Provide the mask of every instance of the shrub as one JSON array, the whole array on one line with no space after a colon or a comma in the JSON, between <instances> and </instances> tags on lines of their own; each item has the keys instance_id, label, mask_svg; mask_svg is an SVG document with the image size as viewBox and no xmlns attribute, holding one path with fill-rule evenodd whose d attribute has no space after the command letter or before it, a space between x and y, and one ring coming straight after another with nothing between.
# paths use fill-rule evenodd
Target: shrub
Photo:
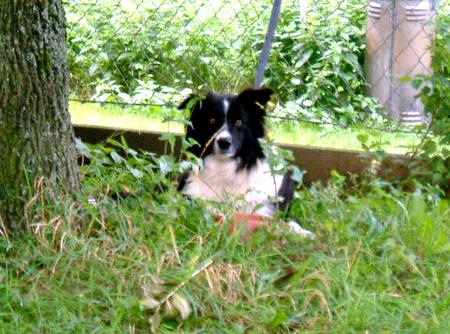
<instances>
[{"instance_id":1,"label":"shrub","mask_svg":"<svg viewBox=\"0 0 450 334\"><path fill-rule=\"evenodd\" d=\"M78 97L94 97L101 100L115 98L134 102L153 102L154 95L176 89L194 88L201 89L205 87L218 91L235 90L240 86L251 83L257 55L253 47L256 38L262 38L252 30L257 30L257 21L265 24L265 18L270 12L266 1L250 5L240 4L232 18L223 18L221 7L215 12L197 13L203 6L191 6L189 2L181 2L171 1L153 5L148 4L132 9L109 2L100 2L95 8L87 2L79 1L67 5L69 27L68 32L69 56L72 94ZM235 4L226 1L227 10L231 10ZM136 101L137 94L142 98ZM171 99L164 99L166 104ZM268 14L260 16L260 12Z\"/></svg>"},{"instance_id":2,"label":"shrub","mask_svg":"<svg viewBox=\"0 0 450 334\"><path fill-rule=\"evenodd\" d=\"M375 112L378 104L372 99L364 96L364 89L365 81L361 64L364 58L365 42L366 2L358 0L340 1L312 1L307 15L303 18L298 15L298 8L292 7L286 9L279 27L279 33L274 46L272 66L268 80L269 85L277 87L283 101L294 101L298 108L293 108L290 112L296 114L300 113L306 116L312 116L329 121L339 120L343 123L352 123L365 119L366 111Z\"/></svg>"},{"instance_id":3,"label":"shrub","mask_svg":"<svg viewBox=\"0 0 450 334\"><path fill-rule=\"evenodd\" d=\"M443 4L440 9L443 15L438 15L437 20L437 31L434 44L432 48L433 58L432 66L433 70L433 74L429 76L420 76L412 80L412 83L415 87L420 89L420 94L430 121L419 145L411 150L410 155L416 158L415 162L409 166L412 172L413 177L417 178L420 182L438 185L450 195L450 78L450 33L449 29L450 23L450 18L444 13L448 13L449 3Z\"/></svg>"},{"instance_id":4,"label":"shrub","mask_svg":"<svg viewBox=\"0 0 450 334\"><path fill-rule=\"evenodd\" d=\"M70 1L66 7L68 22L69 63L71 74L70 86L72 95L79 98L128 102L138 102L165 105L173 104L174 96L184 89L227 91L236 91L245 86L252 85L257 62L263 43L271 8L271 1L234 2L229 0L218 2L205 1L194 5L188 1L165 1L153 3L131 1L98 1L93 5L91 0ZM285 0L266 75L266 84L278 92L281 104L275 113L292 116L299 116L348 125L369 120L380 122L379 104L374 99L364 95L365 80L362 69L365 46L366 0L324 1L309 1L307 15L299 15L299 1Z\"/></svg>"},{"instance_id":5,"label":"shrub","mask_svg":"<svg viewBox=\"0 0 450 334\"><path fill-rule=\"evenodd\" d=\"M86 1L69 3L67 7L69 26L68 35L72 93L79 97L94 97L98 99L119 98L123 100L133 100L139 89L140 97L146 96L146 102L152 99L152 95L168 89L207 88L218 91L235 90L252 83L257 61L264 39L266 27L271 8L270 0L249 5L224 1L215 13L197 13L203 6L191 8L187 2L171 2L158 5L147 5L139 9L116 5L110 2L100 2L95 8ZM364 0L349 0L337 5L332 2L312 2L306 21L300 21L297 2L288 3L284 7L267 74L267 84L277 90L281 101L293 100L314 110L333 109L334 114L349 114L351 118L355 118L352 105L361 105L363 101L362 89L364 82L360 65L364 48ZM229 10L234 10L228 19L223 17ZM152 94L141 94L148 90Z\"/></svg>"}]
</instances>

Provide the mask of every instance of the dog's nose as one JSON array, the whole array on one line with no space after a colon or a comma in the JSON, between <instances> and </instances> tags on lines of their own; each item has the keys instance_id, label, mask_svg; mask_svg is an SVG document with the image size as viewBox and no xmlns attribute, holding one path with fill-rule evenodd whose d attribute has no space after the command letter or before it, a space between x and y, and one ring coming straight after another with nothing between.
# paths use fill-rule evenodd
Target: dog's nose
<instances>
[{"instance_id":1,"label":"dog's nose","mask_svg":"<svg viewBox=\"0 0 450 334\"><path fill-rule=\"evenodd\" d=\"M227 138L219 138L217 142L218 145L221 150L226 150L230 148L231 144L231 139Z\"/></svg>"}]
</instances>

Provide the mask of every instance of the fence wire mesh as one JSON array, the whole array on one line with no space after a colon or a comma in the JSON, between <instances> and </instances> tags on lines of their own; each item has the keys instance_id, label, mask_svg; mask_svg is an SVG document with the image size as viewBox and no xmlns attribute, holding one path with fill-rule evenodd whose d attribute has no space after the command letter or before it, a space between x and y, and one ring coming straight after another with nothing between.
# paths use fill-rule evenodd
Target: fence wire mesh
<instances>
[{"instance_id":1,"label":"fence wire mesh","mask_svg":"<svg viewBox=\"0 0 450 334\"><path fill-rule=\"evenodd\" d=\"M74 101L171 108L193 91L235 92L244 87L253 85L258 59L263 45L273 3L268 0L221 0L216 1L198 0L65 0L70 73L70 98ZM423 108L410 82L403 82L402 77L431 73L431 46L436 32L437 2L430 0L345 0L337 2L332 0L285 0L282 4L281 14L263 83L276 91L279 102L269 116L285 120L347 125L356 122L364 124L368 118L375 119L384 112L404 121L423 121Z\"/></svg>"}]
</instances>

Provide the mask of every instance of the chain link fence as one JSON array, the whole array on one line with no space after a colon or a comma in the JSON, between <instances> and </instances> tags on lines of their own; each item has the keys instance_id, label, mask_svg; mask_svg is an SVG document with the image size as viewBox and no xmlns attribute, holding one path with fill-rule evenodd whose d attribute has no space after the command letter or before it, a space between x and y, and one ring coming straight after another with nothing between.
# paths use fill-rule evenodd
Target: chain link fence
<instances>
[{"instance_id":1,"label":"chain link fence","mask_svg":"<svg viewBox=\"0 0 450 334\"><path fill-rule=\"evenodd\" d=\"M272 8L272 0L223 0L219 1L189 0L67 0L65 6L68 24L67 35L69 48L70 84L70 98L75 101L174 108L191 91L235 92L244 87L253 85L256 70ZM367 119L378 120L383 112L403 121L423 122L423 106L415 96L418 91L402 78L431 73L431 47L436 33L437 1L363 0L285 0L282 4L281 13L263 83L276 90L279 103L270 116L290 120L340 124L367 123Z\"/></svg>"}]
</instances>

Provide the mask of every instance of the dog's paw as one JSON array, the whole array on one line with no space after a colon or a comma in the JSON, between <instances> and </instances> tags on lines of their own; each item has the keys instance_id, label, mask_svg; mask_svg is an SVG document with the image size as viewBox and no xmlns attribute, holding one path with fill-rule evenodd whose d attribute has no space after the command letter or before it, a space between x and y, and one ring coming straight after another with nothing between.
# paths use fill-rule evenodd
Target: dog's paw
<instances>
[{"instance_id":1,"label":"dog's paw","mask_svg":"<svg viewBox=\"0 0 450 334\"><path fill-rule=\"evenodd\" d=\"M317 238L316 237L316 235L312 232L308 230L302 228L298 223L293 221L288 221L290 222L287 222L289 232L292 233L296 234L304 238L313 239Z\"/></svg>"}]
</instances>

